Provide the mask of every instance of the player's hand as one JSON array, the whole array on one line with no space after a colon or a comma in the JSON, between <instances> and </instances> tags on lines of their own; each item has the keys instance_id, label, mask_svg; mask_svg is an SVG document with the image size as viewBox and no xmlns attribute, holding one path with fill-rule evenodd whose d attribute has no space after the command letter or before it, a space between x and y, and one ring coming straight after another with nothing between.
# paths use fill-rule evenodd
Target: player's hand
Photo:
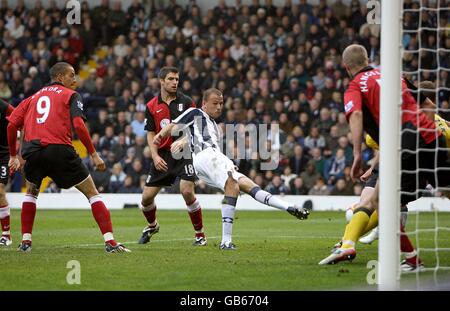
<instances>
[{"instance_id":1,"label":"player's hand","mask_svg":"<svg viewBox=\"0 0 450 311\"><path fill-rule=\"evenodd\" d=\"M371 176L373 175L373 167L370 167L360 178L361 181L366 182L367 182L367 181L370 177Z\"/></svg>"},{"instance_id":2,"label":"player's hand","mask_svg":"<svg viewBox=\"0 0 450 311\"><path fill-rule=\"evenodd\" d=\"M104 162L98 154L96 151L95 153L91 154L91 157L94 163L95 168L100 171L104 171L106 168L106 166Z\"/></svg>"},{"instance_id":3,"label":"player's hand","mask_svg":"<svg viewBox=\"0 0 450 311\"><path fill-rule=\"evenodd\" d=\"M153 140L153 144L154 144L158 146L160 145L162 138L160 134L161 133L159 133L155 135Z\"/></svg>"},{"instance_id":4,"label":"player's hand","mask_svg":"<svg viewBox=\"0 0 450 311\"><path fill-rule=\"evenodd\" d=\"M350 175L353 181L356 181L363 173L362 169L361 168L362 160L361 155L356 155L354 158L353 164L352 166Z\"/></svg>"},{"instance_id":5,"label":"player's hand","mask_svg":"<svg viewBox=\"0 0 450 311\"><path fill-rule=\"evenodd\" d=\"M168 169L167 163L159 156L155 156L157 157L153 157L154 165L157 170L160 171L166 172Z\"/></svg>"},{"instance_id":6,"label":"player's hand","mask_svg":"<svg viewBox=\"0 0 450 311\"><path fill-rule=\"evenodd\" d=\"M9 165L10 170L12 170L14 172L19 170L21 165L20 166L20 162L17 156L11 156L9 160L8 167Z\"/></svg>"},{"instance_id":7,"label":"player's hand","mask_svg":"<svg viewBox=\"0 0 450 311\"><path fill-rule=\"evenodd\" d=\"M179 139L171 144L171 152L175 154L181 152L184 148L186 144L186 140L182 139Z\"/></svg>"}]
</instances>

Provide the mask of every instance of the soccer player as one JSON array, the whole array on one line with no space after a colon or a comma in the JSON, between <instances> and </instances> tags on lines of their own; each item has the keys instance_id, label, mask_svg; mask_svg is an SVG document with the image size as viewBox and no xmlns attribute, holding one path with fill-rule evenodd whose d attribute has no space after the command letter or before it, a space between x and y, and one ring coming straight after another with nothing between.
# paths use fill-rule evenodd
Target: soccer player
<instances>
[{"instance_id":1,"label":"soccer player","mask_svg":"<svg viewBox=\"0 0 450 311\"><path fill-rule=\"evenodd\" d=\"M263 190L249 178L235 170L234 163L219 150L221 136L218 126L214 120L221 115L223 107L223 95L218 89L212 88L204 92L202 103L202 109L190 108L181 115L154 137L153 143L160 146L172 133L176 133L188 128L191 148L188 157L192 154L194 167L199 177L209 185L225 192L222 208L222 238L219 249L226 250L233 250L237 247L232 243L232 229L236 204L240 190L250 195L259 202L288 212L299 219L306 219L310 213L307 209L298 207L278 198ZM175 153L180 152L183 141L179 140L172 144L171 151Z\"/></svg>"},{"instance_id":2,"label":"soccer player","mask_svg":"<svg viewBox=\"0 0 450 311\"><path fill-rule=\"evenodd\" d=\"M17 249L22 252L31 252L32 238L32 230L36 212L36 203L42 180L48 175L61 188L69 188L73 186L83 193L89 201L93 215L103 235L105 242L105 249L107 253L130 252L127 248L115 241L109 212L100 196L88 171L75 151L72 145L72 124L80 139L88 151L97 169L104 170L106 165L96 152L84 123L83 106L81 96L73 90L76 86L75 70L70 64L63 62L58 62L50 70L51 84L42 88L38 92L22 101L8 118L9 122L7 130L10 156L9 167L13 170L18 170L20 166L16 151L17 130L23 128L25 134L22 149L22 156L26 161L24 168L27 192L22 205L21 219L22 229L22 241Z\"/></svg>"},{"instance_id":3,"label":"soccer player","mask_svg":"<svg viewBox=\"0 0 450 311\"><path fill-rule=\"evenodd\" d=\"M10 233L10 209L6 197L5 188L8 182L9 178L9 169L8 165L9 161L9 156L7 136L7 130L8 122L7 117L11 114L14 109L11 105L0 99L0 220L2 233L0 239L0 246L8 246L12 244L12 241Z\"/></svg>"},{"instance_id":4,"label":"soccer player","mask_svg":"<svg viewBox=\"0 0 450 311\"><path fill-rule=\"evenodd\" d=\"M402 128L409 131L402 131L402 136L401 183L401 200L402 209L406 208L406 204L416 199L416 189L424 189L427 183L438 188L450 186L450 174L445 170L438 170L434 175L422 170L436 170L437 167L441 168L448 167L447 158L447 152L440 149L436 152L436 147L444 146L445 142L440 132L436 130L436 126L419 108L415 99L408 88L407 81L402 79ZM351 171L352 178L356 179L361 176L361 146L363 129L378 143L379 139L379 99L380 87L378 82L380 78L380 71L369 66L367 52L363 46L354 44L347 47L343 53L343 63L352 80L349 85L344 97L346 115L349 121L353 139L354 160ZM378 209L378 181L373 196L368 204L357 208L345 232L342 246L338 248L329 256L318 264L331 264L346 260L351 260L356 256L355 243L367 226L374 210ZM411 272L422 265L412 245L404 231L405 217L402 217L401 226L402 233L400 237L401 251L405 254L407 260L401 266L409 266ZM419 160L417 165L416 152Z\"/></svg>"},{"instance_id":5,"label":"soccer player","mask_svg":"<svg viewBox=\"0 0 450 311\"><path fill-rule=\"evenodd\" d=\"M430 81L422 81L419 86L420 90L419 97L420 107L424 112L429 119L435 122L436 128L445 136L446 140L447 149L450 149L450 131L449 122L439 116L436 112L435 97L435 92L431 90L435 90L435 84ZM359 239L359 243L360 242L364 244L369 244L378 238L378 227L376 227L367 235ZM369 135L366 135L366 144L373 149L378 149L378 145L371 139ZM415 89L417 88L411 86L409 87ZM363 176L360 177L363 179ZM367 173L363 174L366 175Z\"/></svg>"},{"instance_id":6,"label":"soccer player","mask_svg":"<svg viewBox=\"0 0 450 311\"><path fill-rule=\"evenodd\" d=\"M171 137L164 139L159 146L152 144L154 138L162 129L168 125L181 114L188 109L196 106L191 98L178 91L179 75L178 69L174 67L163 67L160 71L158 76L161 86L160 94L148 102L146 108L146 121L147 139L152 155L152 162L150 170L142 196L141 209L148 223L144 229L138 243L143 244L148 243L153 235L159 231L160 226L157 221L156 216L156 206L154 199L163 186L171 186L175 181L177 177L180 178L180 191L186 204L191 221L195 231L195 239L193 243L194 246L204 246L208 243L203 229L202 212L200 204L196 198L194 193L195 183L197 179L191 159L176 160L172 156L170 149L173 141Z\"/></svg>"}]
</instances>

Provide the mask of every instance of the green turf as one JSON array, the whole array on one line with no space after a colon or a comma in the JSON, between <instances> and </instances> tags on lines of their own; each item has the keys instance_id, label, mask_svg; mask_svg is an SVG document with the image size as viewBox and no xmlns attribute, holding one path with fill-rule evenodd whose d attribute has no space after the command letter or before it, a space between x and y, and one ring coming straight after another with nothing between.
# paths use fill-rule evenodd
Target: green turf
<instances>
[{"instance_id":1,"label":"green turf","mask_svg":"<svg viewBox=\"0 0 450 311\"><path fill-rule=\"evenodd\" d=\"M106 254L103 249L102 238L90 211L58 211L38 210L33 237L33 249L31 253L17 253L16 248L19 241L20 215L17 210L12 210L12 231L14 242L10 248L0 248L0 259L2 266L0 276L0 290L295 290L376 289L376 285L368 285L366 279L369 270L366 266L368 261L377 259L377 243L371 246L359 245L357 259L334 266L317 266L318 262L329 254L330 247L339 240L344 224L344 212L314 212L307 221L299 221L283 212L252 212L238 211L234 227L234 241L239 249L235 251L219 251L218 244L221 232L220 211L203 211L204 222L209 244L205 247L191 247L193 233L187 213L183 211L158 211L158 218L161 225L160 231L147 246L135 244L145 223L138 209L111 211L117 241L125 242L133 252L129 254ZM70 260L78 260L81 266L81 285L68 285L66 275L71 270L65 267ZM421 228L431 228L434 224L434 213L421 213L420 218ZM421 247L434 247L434 233L420 234ZM450 231L438 235L439 247L450 247ZM435 252L425 252L422 256L429 267L435 264ZM440 213L439 218L440 225L450 227L450 213ZM450 252L440 252L440 264L450 266ZM438 271L438 282L450 282L450 273ZM421 280L433 279L433 272L421 274ZM408 229L415 228L415 217L410 217ZM403 277L403 283L415 281L415 276Z\"/></svg>"}]
</instances>

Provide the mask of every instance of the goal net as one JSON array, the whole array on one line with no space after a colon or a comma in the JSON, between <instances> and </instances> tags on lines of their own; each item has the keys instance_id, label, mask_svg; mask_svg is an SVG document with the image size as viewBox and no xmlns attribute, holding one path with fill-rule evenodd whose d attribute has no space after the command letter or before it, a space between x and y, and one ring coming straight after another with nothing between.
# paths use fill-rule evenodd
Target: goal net
<instances>
[{"instance_id":1,"label":"goal net","mask_svg":"<svg viewBox=\"0 0 450 311\"><path fill-rule=\"evenodd\" d=\"M399 3L398 14L389 10L396 10L396 5L389 1L383 1L381 25L382 30L381 53L382 78L381 87L381 123L380 210L379 279L380 289L393 289L402 288L415 289L450 288L450 201L441 196L449 191L442 182L442 175L450 176L450 163L443 163L444 158L450 151L450 132L449 123L445 121L450 119L449 99L450 90L450 2L446 0L404 0ZM433 129L420 126L412 127L401 123L402 117L413 112L403 109L401 86L390 81L400 75L408 80L408 90L421 105L422 110L435 125ZM399 262L417 253L423 266L418 263L418 267L407 273ZM416 200L407 204L408 213L387 210L398 204L406 195ZM398 236L408 236L416 252L405 252L402 245L398 245ZM393 103L397 98L399 104L394 108L383 103L383 95ZM411 188L401 187L401 175L415 186ZM436 141L433 148L425 143L427 139ZM416 124L424 124L416 113ZM414 148L407 144L415 139ZM394 27L401 24L398 34ZM404 233L402 233L400 223L404 223ZM399 133L396 138L392 139L392 133ZM392 171L402 172L393 177ZM405 165L405 160L416 165ZM388 241L393 237L396 242ZM389 176L392 180L386 182ZM386 165L387 161L394 162ZM445 135L449 135L447 141Z\"/></svg>"}]
</instances>

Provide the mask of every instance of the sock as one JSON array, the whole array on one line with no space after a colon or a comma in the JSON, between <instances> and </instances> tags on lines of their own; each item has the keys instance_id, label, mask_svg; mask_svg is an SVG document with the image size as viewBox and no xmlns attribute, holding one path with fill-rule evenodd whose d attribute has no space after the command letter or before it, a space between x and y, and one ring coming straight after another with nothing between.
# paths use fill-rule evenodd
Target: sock
<instances>
[{"instance_id":1,"label":"sock","mask_svg":"<svg viewBox=\"0 0 450 311\"><path fill-rule=\"evenodd\" d=\"M402 224L400 227L401 231L400 238L400 246L401 252L405 254L406 260L408 262L414 265L420 264L421 262L420 258L417 256L417 252L411 242L407 234L406 233L405 228Z\"/></svg>"},{"instance_id":2,"label":"sock","mask_svg":"<svg viewBox=\"0 0 450 311\"><path fill-rule=\"evenodd\" d=\"M156 206L154 202L147 206L144 206L141 202L141 209L150 226L153 227L156 225Z\"/></svg>"},{"instance_id":3,"label":"sock","mask_svg":"<svg viewBox=\"0 0 450 311\"><path fill-rule=\"evenodd\" d=\"M34 196L30 194L26 194L22 204L21 218L22 232L22 240L25 241L31 241L31 238L34 221L36 212L36 202L37 198Z\"/></svg>"},{"instance_id":4,"label":"sock","mask_svg":"<svg viewBox=\"0 0 450 311\"><path fill-rule=\"evenodd\" d=\"M2 232L2 236L7 236L9 239L10 235L10 209L8 205L2 205L4 206L0 206L0 220Z\"/></svg>"},{"instance_id":5,"label":"sock","mask_svg":"<svg viewBox=\"0 0 450 311\"><path fill-rule=\"evenodd\" d=\"M225 196L224 199L222 206L222 239L221 244L227 244L231 242L232 240L232 230L235 212L235 207L237 202L237 198L233 197Z\"/></svg>"},{"instance_id":6,"label":"sock","mask_svg":"<svg viewBox=\"0 0 450 311\"><path fill-rule=\"evenodd\" d=\"M263 190L259 187L255 187L250 190L250 195L257 201L266 205L277 208L278 209L285 210L289 209L287 208L294 205L285 201L273 196L273 195L268 192Z\"/></svg>"},{"instance_id":7,"label":"sock","mask_svg":"<svg viewBox=\"0 0 450 311\"><path fill-rule=\"evenodd\" d=\"M370 231L376 227L378 226L378 214L376 210L370 215L369 222L368 222L366 227L363 231L361 235L363 235Z\"/></svg>"},{"instance_id":8,"label":"sock","mask_svg":"<svg viewBox=\"0 0 450 311\"><path fill-rule=\"evenodd\" d=\"M89 202L91 205L91 210L94 217L98 225L103 236L105 241L115 246L116 244L114 239L113 234L112 224L109 211L106 207L100 195L97 195L90 198Z\"/></svg>"},{"instance_id":9,"label":"sock","mask_svg":"<svg viewBox=\"0 0 450 311\"><path fill-rule=\"evenodd\" d=\"M366 208L362 207L355 208L354 214L350 222L347 226L345 234L343 239L343 243L342 248L354 248L355 243L361 236L364 229L367 225L370 219L371 211Z\"/></svg>"},{"instance_id":10,"label":"sock","mask_svg":"<svg viewBox=\"0 0 450 311\"><path fill-rule=\"evenodd\" d=\"M198 200L194 199L195 200L191 203L187 204L188 213L190 217L192 225L193 225L194 229L196 232L196 237L198 233L199 234L203 233L202 212L200 204ZM198 235L200 236L204 236L204 234L202 235Z\"/></svg>"}]
</instances>

